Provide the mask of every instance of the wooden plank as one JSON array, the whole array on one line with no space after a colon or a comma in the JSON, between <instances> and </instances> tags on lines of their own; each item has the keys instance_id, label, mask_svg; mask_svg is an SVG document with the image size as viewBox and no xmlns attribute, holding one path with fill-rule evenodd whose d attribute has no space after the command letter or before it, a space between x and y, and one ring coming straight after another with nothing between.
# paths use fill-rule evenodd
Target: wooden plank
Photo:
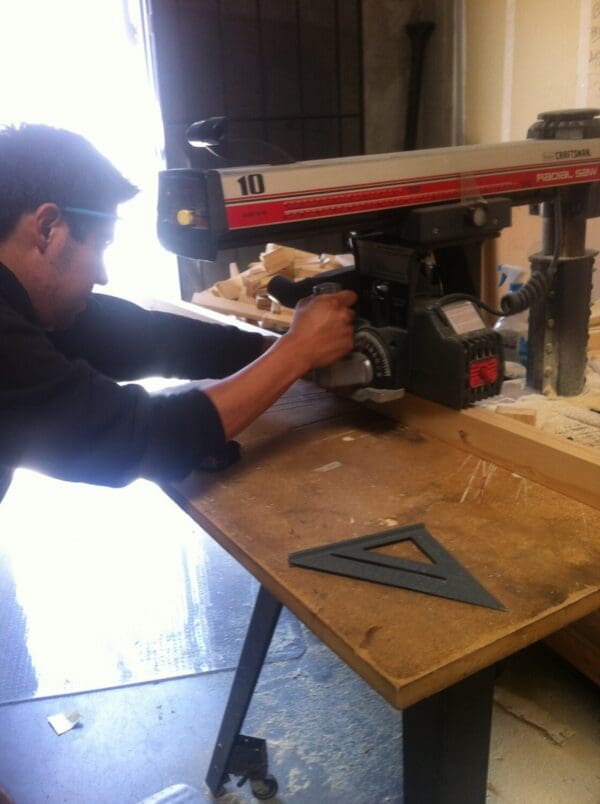
<instances>
[{"instance_id":1,"label":"wooden plank","mask_svg":"<svg viewBox=\"0 0 600 804\"><path fill-rule=\"evenodd\" d=\"M557 632L546 639L547 644L592 681L600 686L600 611L597 611Z\"/></svg>"},{"instance_id":2,"label":"wooden plank","mask_svg":"<svg viewBox=\"0 0 600 804\"><path fill-rule=\"evenodd\" d=\"M289 326L294 312L283 308L280 314L258 309L256 304L231 300L215 296L209 289L193 295L192 303L223 314L232 315L252 321L261 321L266 325Z\"/></svg>"},{"instance_id":3,"label":"wooden plank","mask_svg":"<svg viewBox=\"0 0 600 804\"><path fill-rule=\"evenodd\" d=\"M525 477L596 508L600 508L600 451L539 430L521 422L498 415L488 410L472 408L459 411L407 394L403 399L380 406L381 413L425 434L432 435L444 442L497 464L520 476Z\"/></svg>"},{"instance_id":4,"label":"wooden plank","mask_svg":"<svg viewBox=\"0 0 600 804\"><path fill-rule=\"evenodd\" d=\"M393 705L402 709L594 611L600 604L600 512L448 445L304 383L299 383L241 435L242 461L220 474L196 474L166 491L333 650ZM289 553L422 521L430 532L508 611L501 612L400 589L288 566Z\"/></svg>"},{"instance_id":5,"label":"wooden plank","mask_svg":"<svg viewBox=\"0 0 600 804\"><path fill-rule=\"evenodd\" d=\"M537 413L534 408L513 404L497 405L494 412L499 415L505 416L517 421L535 426L537 417Z\"/></svg>"},{"instance_id":6,"label":"wooden plank","mask_svg":"<svg viewBox=\"0 0 600 804\"><path fill-rule=\"evenodd\" d=\"M588 351L594 351L600 349L600 327L594 327L589 329L588 347Z\"/></svg>"}]
</instances>

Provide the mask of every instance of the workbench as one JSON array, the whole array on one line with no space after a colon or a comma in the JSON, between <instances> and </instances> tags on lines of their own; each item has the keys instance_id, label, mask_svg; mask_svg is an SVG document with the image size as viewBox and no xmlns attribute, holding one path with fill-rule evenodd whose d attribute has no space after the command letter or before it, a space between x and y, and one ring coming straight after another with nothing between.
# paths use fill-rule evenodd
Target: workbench
<instances>
[{"instance_id":1,"label":"workbench","mask_svg":"<svg viewBox=\"0 0 600 804\"><path fill-rule=\"evenodd\" d=\"M165 491L262 584L206 780L213 793L221 792L232 748L238 736L282 605L286 607L391 704L403 712L403 779L398 781L405 804L483 804L485 797L494 681L497 662L591 612L600 606L600 511L451 445L301 381L241 435L242 460L221 473L197 473ZM498 610L360 580L289 566L288 554L419 522L506 610ZM427 562L404 544L391 554Z\"/></svg>"}]
</instances>

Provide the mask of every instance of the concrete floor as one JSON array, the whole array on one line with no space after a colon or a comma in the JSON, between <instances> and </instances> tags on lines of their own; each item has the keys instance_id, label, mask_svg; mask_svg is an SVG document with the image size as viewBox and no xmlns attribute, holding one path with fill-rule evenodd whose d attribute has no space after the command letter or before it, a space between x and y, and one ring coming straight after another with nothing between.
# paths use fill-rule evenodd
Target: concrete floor
<instances>
[{"instance_id":1,"label":"concrete floor","mask_svg":"<svg viewBox=\"0 0 600 804\"><path fill-rule=\"evenodd\" d=\"M173 784L185 784L196 790L195 804L212 801L203 781L233 672L224 670L187 677L60 697L32 700L0 706L0 785L11 792L17 804L134 804ZM244 731L268 739L271 768L281 789L273 804L402 804L398 788L401 777L401 715L391 708L302 626L304 655L265 665ZM505 662L500 676L494 713L487 802L494 804L600 804L600 697L598 689L542 645L535 645ZM178 550L174 529L181 526L181 514L153 487L142 511L132 488L113 492L117 516L133 530L157 521ZM46 722L48 714L76 710L81 714L81 724L58 738ZM223 804L239 804L253 800L247 785L240 789L231 784ZM51 509L45 511L46 537L52 539L49 513L60 519L61 506L53 489ZM70 501L79 494L77 487L67 487ZM170 515L173 526L168 532L163 529ZM221 603L223 617L227 617L227 601ZM223 563L233 561L223 552ZM198 530L197 539L208 539Z\"/></svg>"}]
</instances>

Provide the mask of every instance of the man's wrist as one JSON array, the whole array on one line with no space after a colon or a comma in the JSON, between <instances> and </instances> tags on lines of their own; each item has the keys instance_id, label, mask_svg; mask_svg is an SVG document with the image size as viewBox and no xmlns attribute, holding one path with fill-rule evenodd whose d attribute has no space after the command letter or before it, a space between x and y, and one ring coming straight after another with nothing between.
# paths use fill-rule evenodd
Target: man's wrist
<instances>
[{"instance_id":1,"label":"man's wrist","mask_svg":"<svg viewBox=\"0 0 600 804\"><path fill-rule=\"evenodd\" d=\"M305 354L290 331L277 340L272 350L280 353L279 356L295 379L299 379L308 373L312 367L310 356Z\"/></svg>"}]
</instances>

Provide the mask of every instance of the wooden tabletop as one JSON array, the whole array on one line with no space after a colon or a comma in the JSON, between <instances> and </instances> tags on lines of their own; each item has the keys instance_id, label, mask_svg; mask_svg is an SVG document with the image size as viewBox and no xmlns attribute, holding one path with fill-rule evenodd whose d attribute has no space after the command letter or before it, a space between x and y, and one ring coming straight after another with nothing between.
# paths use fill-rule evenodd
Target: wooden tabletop
<instances>
[{"instance_id":1,"label":"wooden tabletop","mask_svg":"<svg viewBox=\"0 0 600 804\"><path fill-rule=\"evenodd\" d=\"M486 461L384 418L380 414L300 382L242 435L243 457L238 464L218 474L194 474L182 483L165 489L190 515L301 620L396 708L406 707L584 616L600 606L600 512ZM432 536L508 609L499 611L397 588L288 566L289 553L423 521ZM397 556L423 560L423 556L407 554L399 544ZM235 606L235 590L231 590L231 605Z\"/></svg>"}]
</instances>

